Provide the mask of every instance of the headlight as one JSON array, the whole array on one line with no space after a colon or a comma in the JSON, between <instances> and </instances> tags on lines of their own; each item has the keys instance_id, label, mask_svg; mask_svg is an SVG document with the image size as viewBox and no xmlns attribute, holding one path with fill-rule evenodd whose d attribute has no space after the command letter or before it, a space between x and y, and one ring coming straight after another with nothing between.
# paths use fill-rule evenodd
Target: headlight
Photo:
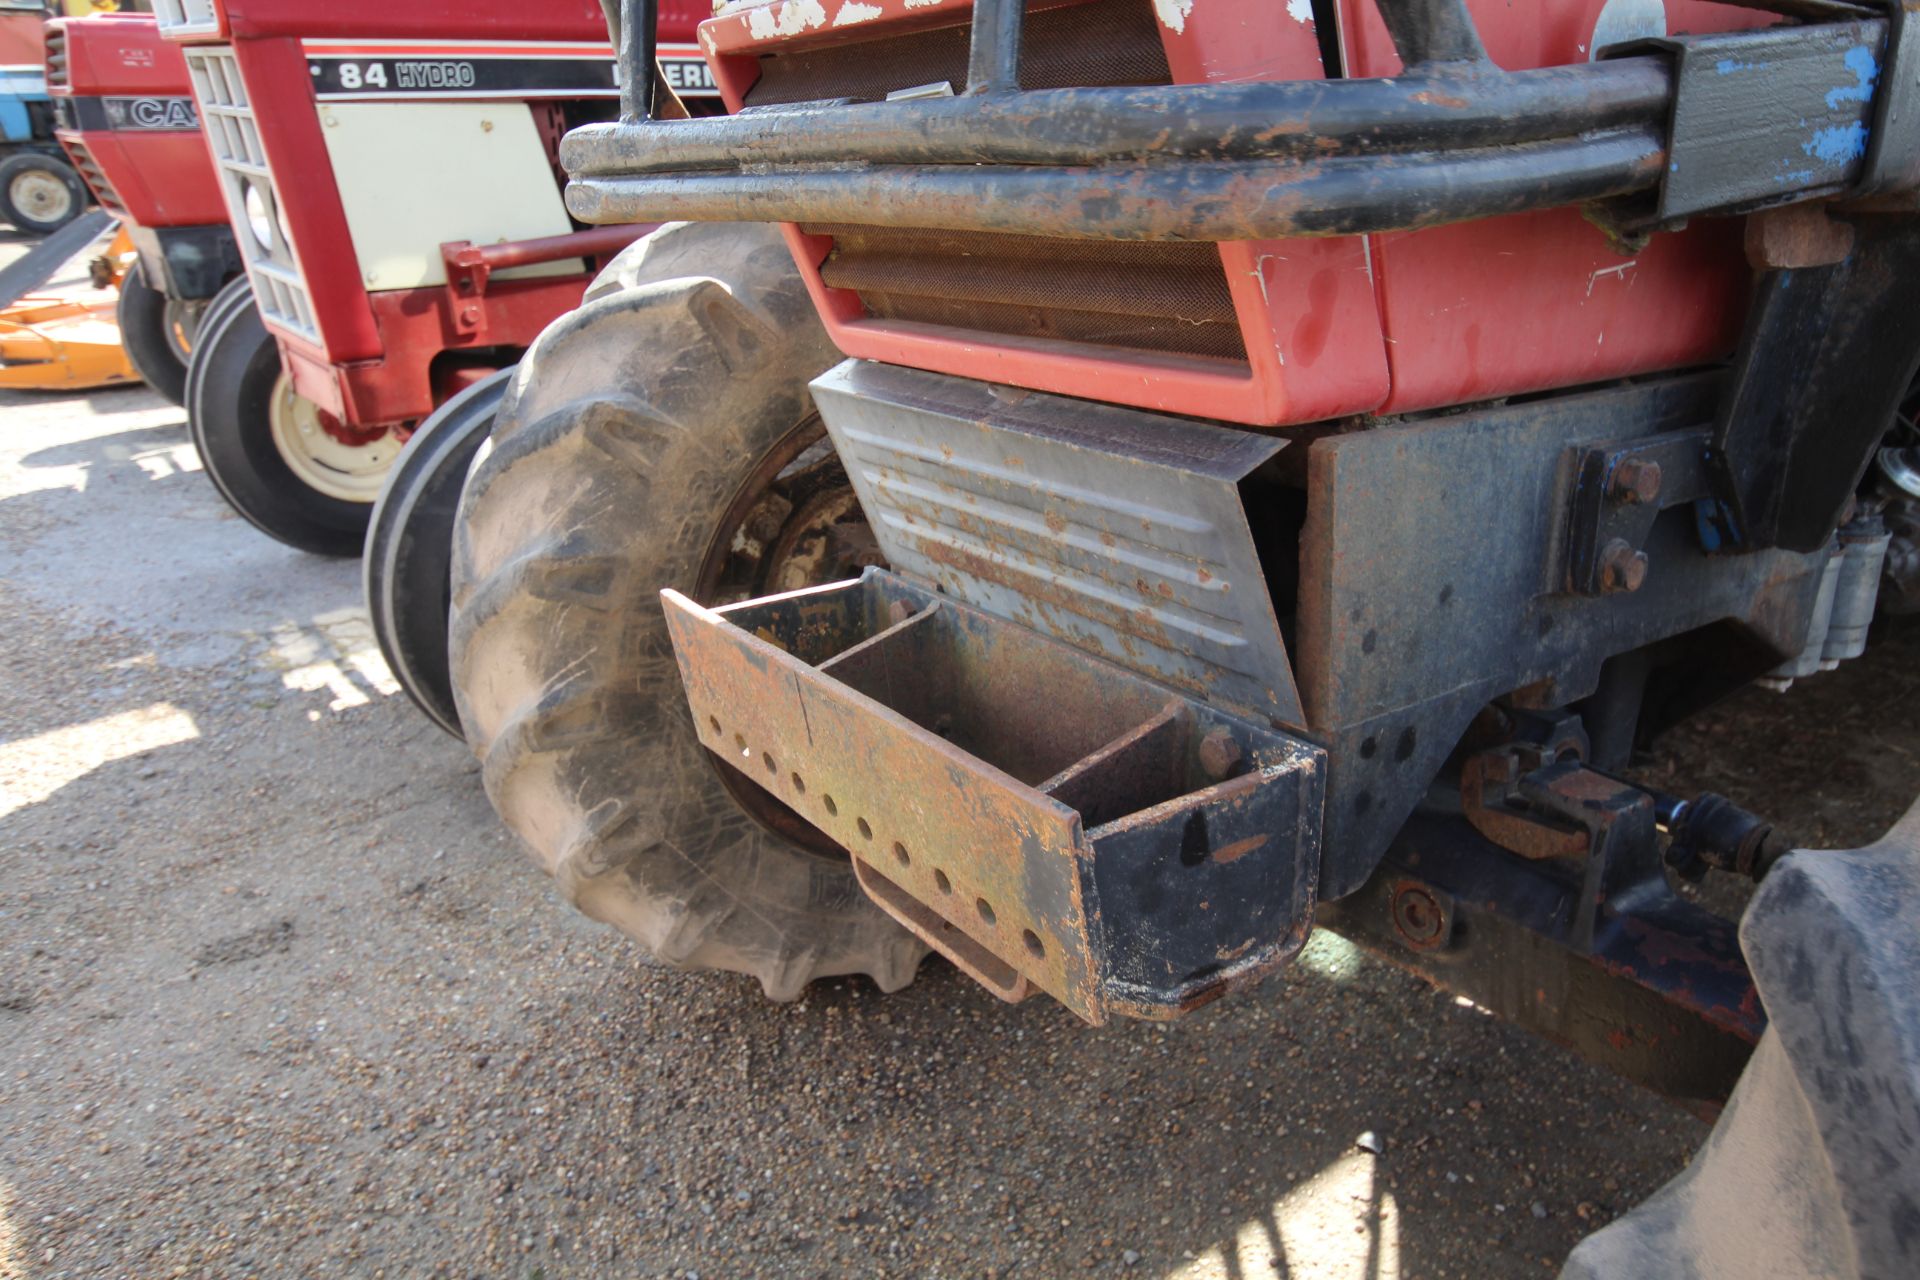
<instances>
[{"instance_id":1,"label":"headlight","mask_svg":"<svg viewBox=\"0 0 1920 1280\"><path fill-rule=\"evenodd\" d=\"M244 210L249 228L261 247L270 253L274 247L273 231L274 221L270 200L257 186L250 182L245 187Z\"/></svg>"}]
</instances>

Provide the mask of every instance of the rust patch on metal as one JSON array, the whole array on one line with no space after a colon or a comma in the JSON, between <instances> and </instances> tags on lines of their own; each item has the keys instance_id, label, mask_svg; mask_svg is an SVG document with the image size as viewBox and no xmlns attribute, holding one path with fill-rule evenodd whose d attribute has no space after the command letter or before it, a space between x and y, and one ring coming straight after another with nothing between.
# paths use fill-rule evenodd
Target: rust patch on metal
<instances>
[{"instance_id":1,"label":"rust patch on metal","mask_svg":"<svg viewBox=\"0 0 1920 1280\"><path fill-rule=\"evenodd\" d=\"M1216 849L1211 854L1212 860L1217 863L1230 863L1266 845L1272 837L1265 835L1259 835L1246 838Z\"/></svg>"}]
</instances>

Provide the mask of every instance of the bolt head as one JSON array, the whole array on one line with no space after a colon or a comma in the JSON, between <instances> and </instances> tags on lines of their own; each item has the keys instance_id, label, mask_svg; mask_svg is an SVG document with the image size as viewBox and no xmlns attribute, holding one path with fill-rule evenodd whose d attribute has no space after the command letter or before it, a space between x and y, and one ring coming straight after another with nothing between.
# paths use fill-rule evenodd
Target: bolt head
<instances>
[{"instance_id":1,"label":"bolt head","mask_svg":"<svg viewBox=\"0 0 1920 1280\"><path fill-rule=\"evenodd\" d=\"M1209 778L1218 781L1228 778L1240 763L1244 754L1242 747L1227 729L1220 727L1212 730L1203 737L1198 750L1201 767Z\"/></svg>"},{"instance_id":2,"label":"bolt head","mask_svg":"<svg viewBox=\"0 0 1920 1280\"><path fill-rule=\"evenodd\" d=\"M1628 458L1614 468L1610 481L1610 493L1615 500L1624 504L1651 504L1657 501L1662 481L1662 471L1659 463L1648 459Z\"/></svg>"},{"instance_id":3,"label":"bolt head","mask_svg":"<svg viewBox=\"0 0 1920 1280\"><path fill-rule=\"evenodd\" d=\"M1390 906L1392 921L1401 941L1413 949L1423 951L1438 949L1448 941L1447 913L1430 889L1417 883L1401 881L1394 889Z\"/></svg>"},{"instance_id":4,"label":"bolt head","mask_svg":"<svg viewBox=\"0 0 1920 1280\"><path fill-rule=\"evenodd\" d=\"M1603 548L1600 559L1602 590L1607 593L1635 592L1644 582L1648 566L1648 556L1621 539L1614 539Z\"/></svg>"}]
</instances>

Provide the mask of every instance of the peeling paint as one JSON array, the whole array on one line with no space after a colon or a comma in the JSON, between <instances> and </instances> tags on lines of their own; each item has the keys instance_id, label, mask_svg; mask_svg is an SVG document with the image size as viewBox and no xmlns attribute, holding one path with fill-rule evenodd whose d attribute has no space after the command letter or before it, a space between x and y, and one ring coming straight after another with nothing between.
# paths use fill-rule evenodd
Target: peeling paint
<instances>
[{"instance_id":1,"label":"peeling paint","mask_svg":"<svg viewBox=\"0 0 1920 1280\"><path fill-rule=\"evenodd\" d=\"M1601 277L1612 276L1628 282L1626 273L1632 270L1637 264L1637 258L1614 266L1597 269L1589 274L1586 290L1586 296L1591 298L1595 284Z\"/></svg>"},{"instance_id":2,"label":"peeling paint","mask_svg":"<svg viewBox=\"0 0 1920 1280\"><path fill-rule=\"evenodd\" d=\"M1802 147L1803 152L1819 160L1832 164L1842 164L1864 157L1869 133L1864 124L1856 121L1844 126L1836 126L1819 129Z\"/></svg>"},{"instance_id":3,"label":"peeling paint","mask_svg":"<svg viewBox=\"0 0 1920 1280\"><path fill-rule=\"evenodd\" d=\"M1857 85L1835 87L1824 96L1828 109L1838 109L1843 102L1870 102L1879 69L1874 53L1870 47L1862 45L1848 51L1843 58L1844 65L1856 76Z\"/></svg>"},{"instance_id":4,"label":"peeling paint","mask_svg":"<svg viewBox=\"0 0 1920 1280\"><path fill-rule=\"evenodd\" d=\"M1191 13L1194 6L1194 0L1153 0L1155 12L1161 24L1176 34L1184 33L1187 18Z\"/></svg>"},{"instance_id":5,"label":"peeling paint","mask_svg":"<svg viewBox=\"0 0 1920 1280\"><path fill-rule=\"evenodd\" d=\"M883 10L877 5L861 3L857 0L847 0L836 13L831 25L837 28L873 20L882 16Z\"/></svg>"},{"instance_id":6,"label":"peeling paint","mask_svg":"<svg viewBox=\"0 0 1920 1280\"><path fill-rule=\"evenodd\" d=\"M753 9L747 15L750 34L757 40L796 36L807 30L817 29L827 24L827 16L820 0L787 0L784 4Z\"/></svg>"},{"instance_id":7,"label":"peeling paint","mask_svg":"<svg viewBox=\"0 0 1920 1280\"><path fill-rule=\"evenodd\" d=\"M905 0L905 8L910 9L928 7L939 4L943 0Z\"/></svg>"},{"instance_id":8,"label":"peeling paint","mask_svg":"<svg viewBox=\"0 0 1920 1280\"><path fill-rule=\"evenodd\" d=\"M1312 0L1287 0L1286 8L1288 15L1296 21L1313 28Z\"/></svg>"}]
</instances>

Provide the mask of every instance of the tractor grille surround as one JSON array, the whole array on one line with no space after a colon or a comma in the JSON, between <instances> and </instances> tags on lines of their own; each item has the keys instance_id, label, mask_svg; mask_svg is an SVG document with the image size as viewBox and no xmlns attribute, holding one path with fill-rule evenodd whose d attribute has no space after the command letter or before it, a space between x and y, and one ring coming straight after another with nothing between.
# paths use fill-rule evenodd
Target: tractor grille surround
<instances>
[{"instance_id":1,"label":"tractor grille surround","mask_svg":"<svg viewBox=\"0 0 1920 1280\"><path fill-rule=\"evenodd\" d=\"M206 137L217 168L232 227L249 273L256 302L266 323L319 345L321 341L310 296L293 246L288 242L276 189L235 56L228 46L197 46L184 50Z\"/></svg>"},{"instance_id":2,"label":"tractor grille surround","mask_svg":"<svg viewBox=\"0 0 1920 1280\"><path fill-rule=\"evenodd\" d=\"M80 176L93 193L98 203L110 213L119 216L126 216L126 210L123 203L90 151L84 143L70 137L62 140L66 150Z\"/></svg>"},{"instance_id":3,"label":"tractor grille surround","mask_svg":"<svg viewBox=\"0 0 1920 1280\"><path fill-rule=\"evenodd\" d=\"M806 233L831 238L833 247L819 267L825 284L857 294L871 319L936 326L975 334L1241 363L1247 356L1217 246L1211 243L1104 241L1006 234L853 226L808 226ZM970 30L964 25L885 36L858 43L766 55L745 103L750 106L844 98L873 101L896 91L945 82L957 92L965 88ZM1030 12L1023 32L1020 80L1022 89L1164 85L1172 80L1149 0L1093 0L1089 3Z\"/></svg>"},{"instance_id":4,"label":"tractor grille surround","mask_svg":"<svg viewBox=\"0 0 1920 1280\"><path fill-rule=\"evenodd\" d=\"M48 26L45 32L45 70L46 82L49 88L66 87L68 83L68 72L69 60L66 31L60 26Z\"/></svg>"}]
</instances>

